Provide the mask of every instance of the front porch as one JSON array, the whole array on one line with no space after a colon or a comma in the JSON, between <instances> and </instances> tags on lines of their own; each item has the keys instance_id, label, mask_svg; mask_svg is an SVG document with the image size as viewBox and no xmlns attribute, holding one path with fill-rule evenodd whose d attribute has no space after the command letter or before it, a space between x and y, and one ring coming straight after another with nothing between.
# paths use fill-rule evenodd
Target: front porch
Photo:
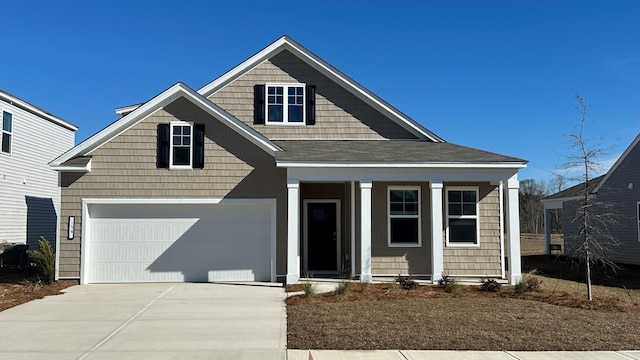
<instances>
[{"instance_id":1,"label":"front porch","mask_svg":"<svg viewBox=\"0 0 640 360\"><path fill-rule=\"evenodd\" d=\"M392 278L400 273L435 283L440 279L443 271L455 276L470 278L488 276L507 280L511 285L520 281L519 229L518 221L518 182L515 175L498 177L490 171L483 177L474 172L474 182L459 173L450 175L447 181L430 180L427 171L391 171L382 168L377 175L369 170L368 175L376 180L356 180L348 179L355 173L354 169L289 169L287 211L287 284L297 283L302 278L314 279L323 278L358 279L364 282ZM447 241L448 230L446 189L455 187L461 184L475 185L483 196L478 231L479 244L474 247L461 247ZM419 194L419 214L418 241L414 244L394 244L389 208L389 191L394 189L416 189ZM412 231L394 230L396 236L412 236ZM516 270L507 278L505 256L509 259L508 268Z\"/></svg>"}]
</instances>

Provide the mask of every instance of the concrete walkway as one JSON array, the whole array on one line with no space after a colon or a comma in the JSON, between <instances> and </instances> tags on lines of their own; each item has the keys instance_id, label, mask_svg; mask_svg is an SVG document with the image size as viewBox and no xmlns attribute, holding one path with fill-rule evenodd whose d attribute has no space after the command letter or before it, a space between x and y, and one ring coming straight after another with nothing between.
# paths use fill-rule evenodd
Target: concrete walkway
<instances>
[{"instance_id":1,"label":"concrete walkway","mask_svg":"<svg viewBox=\"0 0 640 360\"><path fill-rule=\"evenodd\" d=\"M579 352L565 352L557 351L543 352L497 351L427 351L405 350L359 351L319 350L287 350L288 360L404 360L526 360L640 360L640 351L605 351L591 352L587 351Z\"/></svg>"},{"instance_id":2,"label":"concrete walkway","mask_svg":"<svg viewBox=\"0 0 640 360\"><path fill-rule=\"evenodd\" d=\"M32 360L41 359L126 360L135 359L286 359L286 314L283 289L279 284L272 286L261 284L242 285L181 283L176 284L85 285L68 288L65 294L34 301L0 312L0 359Z\"/></svg>"}]
</instances>

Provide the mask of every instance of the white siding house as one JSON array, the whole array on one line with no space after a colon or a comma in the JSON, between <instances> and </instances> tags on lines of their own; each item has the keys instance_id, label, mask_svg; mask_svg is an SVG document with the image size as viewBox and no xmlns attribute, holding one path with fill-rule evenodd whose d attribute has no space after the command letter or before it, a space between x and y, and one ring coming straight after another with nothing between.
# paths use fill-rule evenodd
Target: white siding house
<instances>
[{"instance_id":1,"label":"white siding house","mask_svg":"<svg viewBox=\"0 0 640 360\"><path fill-rule=\"evenodd\" d=\"M59 210L60 196L57 172L50 169L48 163L74 146L76 126L44 111L0 89L0 134L0 242L27 244L32 248L36 245L41 235L49 240L53 247L55 243Z\"/></svg>"}]
</instances>

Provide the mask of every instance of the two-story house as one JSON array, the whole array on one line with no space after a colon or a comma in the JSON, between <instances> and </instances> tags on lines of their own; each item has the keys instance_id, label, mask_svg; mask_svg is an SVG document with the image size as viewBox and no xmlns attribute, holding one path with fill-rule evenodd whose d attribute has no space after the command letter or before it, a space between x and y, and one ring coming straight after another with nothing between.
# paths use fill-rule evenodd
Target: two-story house
<instances>
[{"instance_id":1,"label":"two-story house","mask_svg":"<svg viewBox=\"0 0 640 360\"><path fill-rule=\"evenodd\" d=\"M302 277L347 277L370 281L373 277L406 274L438 280L443 271L455 276L504 278L515 284L520 278L517 171L527 165L524 160L448 143L290 38L284 36L197 91L179 82L142 104L117 109L122 117L53 162L52 167L61 172L62 209L59 262L59 278L78 278L84 283L174 281L298 281Z\"/></svg>"},{"instance_id":2,"label":"two-story house","mask_svg":"<svg viewBox=\"0 0 640 360\"><path fill-rule=\"evenodd\" d=\"M76 126L0 89L0 113L2 117L0 132L0 241L12 244L25 244L37 249L39 237L44 236L54 247L57 237L56 233L60 206L60 193L58 185L59 174L49 167L49 162L74 146Z\"/></svg>"}]
</instances>

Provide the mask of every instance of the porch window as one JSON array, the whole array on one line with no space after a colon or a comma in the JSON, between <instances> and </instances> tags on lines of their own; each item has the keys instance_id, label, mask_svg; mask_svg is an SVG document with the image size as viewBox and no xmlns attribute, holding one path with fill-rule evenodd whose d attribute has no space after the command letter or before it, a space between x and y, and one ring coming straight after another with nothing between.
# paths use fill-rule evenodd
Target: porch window
<instances>
[{"instance_id":1,"label":"porch window","mask_svg":"<svg viewBox=\"0 0 640 360\"><path fill-rule=\"evenodd\" d=\"M421 206L420 187L388 187L388 245L392 247L412 247L421 246L421 233L420 212Z\"/></svg>"},{"instance_id":2,"label":"porch window","mask_svg":"<svg viewBox=\"0 0 640 360\"><path fill-rule=\"evenodd\" d=\"M449 187L447 190L446 206L447 214L447 225L446 229L447 241L447 246L475 246L479 245L478 196L478 187Z\"/></svg>"}]
</instances>

